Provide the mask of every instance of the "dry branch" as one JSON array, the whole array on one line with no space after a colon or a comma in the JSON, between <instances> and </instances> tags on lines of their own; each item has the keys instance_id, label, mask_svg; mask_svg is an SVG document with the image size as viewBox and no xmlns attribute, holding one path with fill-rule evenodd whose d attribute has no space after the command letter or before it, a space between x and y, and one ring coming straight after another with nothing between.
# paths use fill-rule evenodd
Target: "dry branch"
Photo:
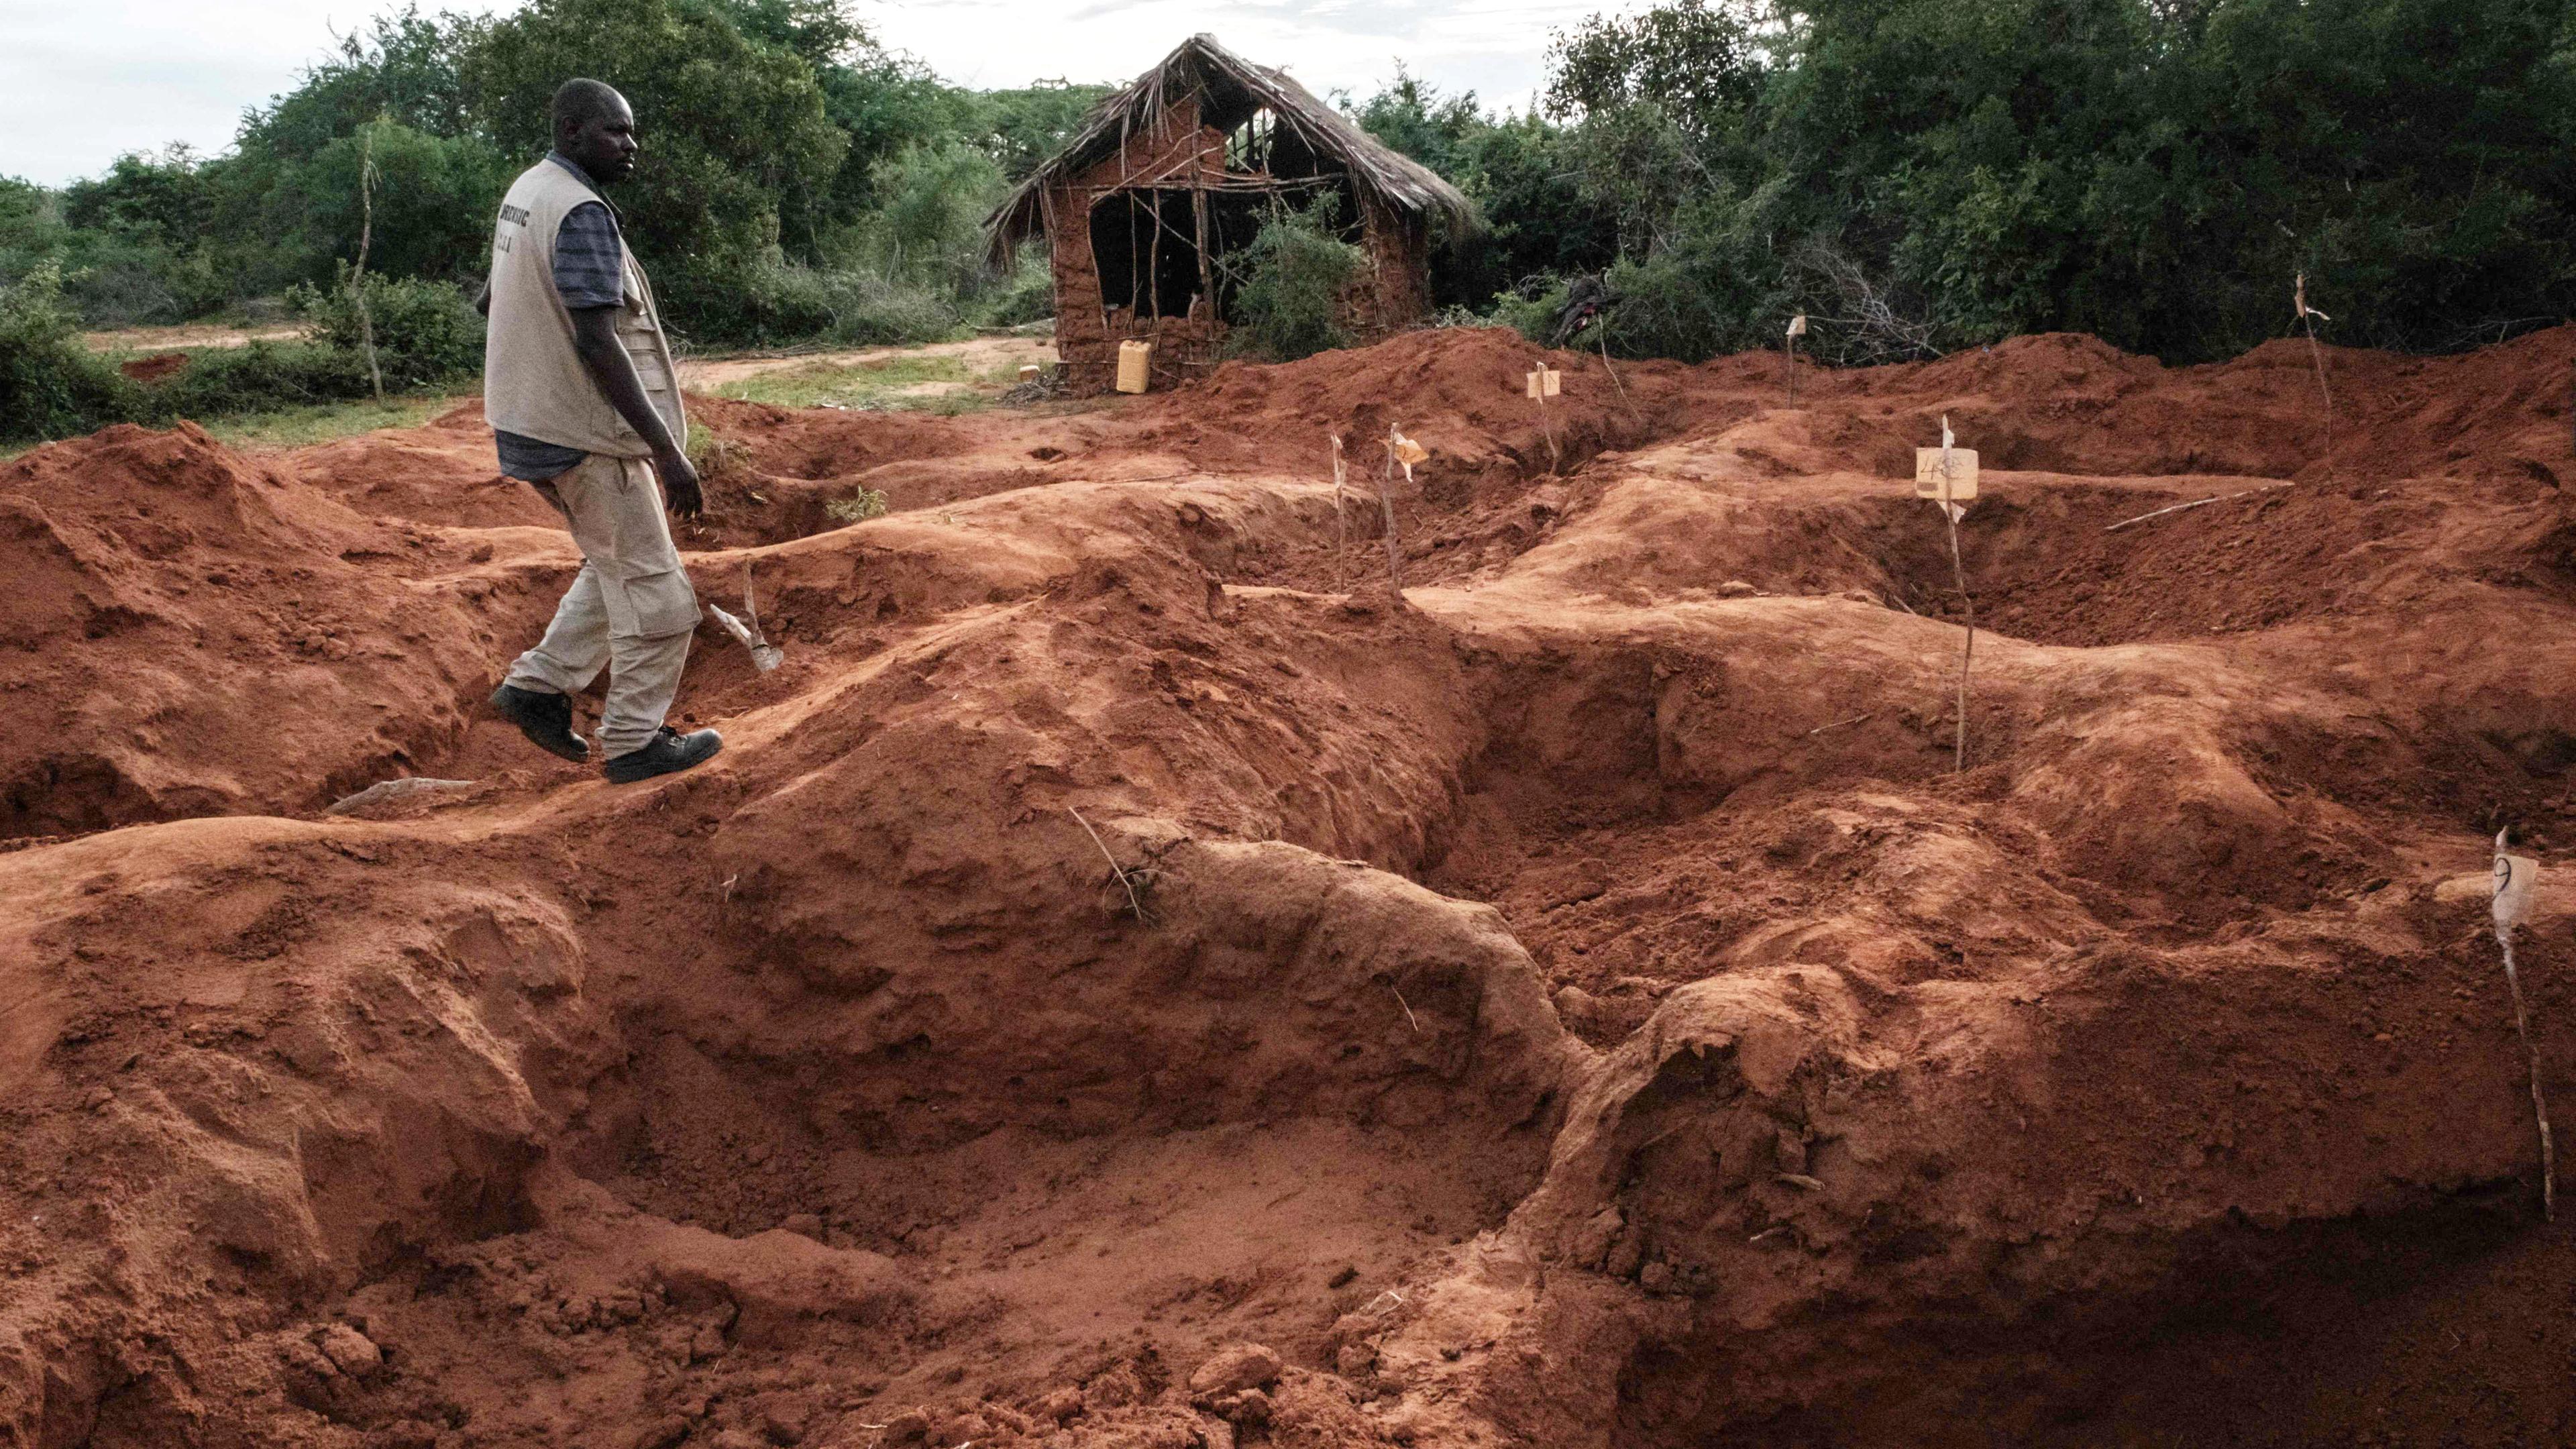
<instances>
[{"instance_id":1,"label":"dry branch","mask_svg":"<svg viewBox=\"0 0 2576 1449\"><path fill-rule=\"evenodd\" d=\"M2186 502L2159 509L2106 526L2104 532L2118 531L2136 524L2169 514L2193 509L2217 502L2273 491L2291 486L2287 481Z\"/></svg>"},{"instance_id":2,"label":"dry branch","mask_svg":"<svg viewBox=\"0 0 2576 1449\"><path fill-rule=\"evenodd\" d=\"M379 174L372 155L374 129L366 126L363 131L360 183L362 210L362 229L356 260L350 276L351 295L360 323L362 345L369 369L374 399L380 408L386 404L378 353L373 335L371 309L365 291L365 274L371 244L372 222L372 195Z\"/></svg>"},{"instance_id":3,"label":"dry branch","mask_svg":"<svg viewBox=\"0 0 2576 1449\"><path fill-rule=\"evenodd\" d=\"M1810 322L1845 328L1835 361L1845 364L1907 360L1926 356L1938 358L1946 354L1932 344L1933 324L1906 318L1857 260L1833 245L1811 241L1794 252L1793 263L1819 276L1837 297L1845 317L1812 316Z\"/></svg>"},{"instance_id":4,"label":"dry branch","mask_svg":"<svg viewBox=\"0 0 2576 1449\"><path fill-rule=\"evenodd\" d=\"M1135 917L1141 924L1147 920L1146 915L1127 869L1119 864L1099 834L1075 807L1067 806L1068 811L1090 837L1108 862L1127 895Z\"/></svg>"}]
</instances>

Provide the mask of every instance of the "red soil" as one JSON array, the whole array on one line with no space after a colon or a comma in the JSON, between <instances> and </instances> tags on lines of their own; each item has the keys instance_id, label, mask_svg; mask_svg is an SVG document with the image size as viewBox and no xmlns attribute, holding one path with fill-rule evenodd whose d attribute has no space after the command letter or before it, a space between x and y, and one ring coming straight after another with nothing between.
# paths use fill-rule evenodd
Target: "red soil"
<instances>
[{"instance_id":1,"label":"red soil","mask_svg":"<svg viewBox=\"0 0 2576 1449\"><path fill-rule=\"evenodd\" d=\"M119 370L125 376L136 381L149 382L161 381L185 369L191 360L191 355L184 352L166 352L128 360L119 364Z\"/></svg>"},{"instance_id":2,"label":"red soil","mask_svg":"<svg viewBox=\"0 0 2576 1449\"><path fill-rule=\"evenodd\" d=\"M575 562L542 503L497 477L476 415L291 453L235 454L198 431L109 430L0 467L0 563L12 581L0 867L0 1446L850 1446L2557 1443L2576 1433L2576 1242L2539 1219L2537 1143L2484 907L2487 838L2508 825L2550 871L2520 950L2548 1090L2576 1105L2576 899L2554 868L2576 844L2576 553L2567 328L2454 359L2335 352L2331 447L2302 349L2180 370L2055 336L1919 366L1807 375L1787 407L1776 356L1633 366L1565 355L1553 451L1519 380L1540 354L1500 332L1437 331L1089 411L938 418L699 404L725 446L712 517L683 540L704 593L729 602L748 569L787 664L766 676L708 630L681 707L729 738L708 768L623 790L531 750L476 707ZM1962 537L1979 615L1968 771L1950 771L1960 633L1943 532L1904 480L1945 414L1987 469ZM1388 590L1376 492L1389 425L1434 454L1393 492L1405 593ZM339 796L401 774L473 780L326 815ZM882 489L894 513L843 528L829 505ZM1350 439L1354 494L1335 499L1326 438ZM2279 486L2110 532L2159 506Z\"/></svg>"}]
</instances>

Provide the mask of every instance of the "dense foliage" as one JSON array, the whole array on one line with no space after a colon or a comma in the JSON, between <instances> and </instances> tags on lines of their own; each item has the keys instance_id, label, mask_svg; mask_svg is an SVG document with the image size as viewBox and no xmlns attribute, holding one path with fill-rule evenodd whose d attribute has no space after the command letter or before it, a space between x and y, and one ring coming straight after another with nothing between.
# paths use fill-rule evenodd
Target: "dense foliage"
<instances>
[{"instance_id":1,"label":"dense foliage","mask_svg":"<svg viewBox=\"0 0 2576 1449\"><path fill-rule=\"evenodd\" d=\"M60 437L123 422L165 423L176 418L211 418L362 398L373 392L374 379L358 339L354 299L362 289L374 311L376 358L389 389L460 380L481 365L481 324L453 288L442 283L375 276L329 289L296 288L289 300L309 312L305 339L198 351L167 380L140 385L83 343L54 265L48 262L0 288L0 439Z\"/></svg>"},{"instance_id":2,"label":"dense foliage","mask_svg":"<svg viewBox=\"0 0 2576 1449\"><path fill-rule=\"evenodd\" d=\"M1240 354L1290 361L1346 343L1337 321L1341 294L1366 261L1363 251L1341 235L1337 198L1322 195L1301 211L1280 204L1240 254L1244 279L1234 304L1237 324L1227 343Z\"/></svg>"},{"instance_id":3,"label":"dense foliage","mask_svg":"<svg viewBox=\"0 0 2576 1449\"><path fill-rule=\"evenodd\" d=\"M104 175L55 192L0 180L0 283L56 265L64 297L92 326L169 321L265 305L292 286L325 287L355 255L365 205L374 209L369 271L472 288L484 271L493 208L511 178L546 150L550 93L568 75L592 74L617 86L635 103L646 151L636 178L614 196L678 331L699 344L824 336L921 341L997 310L1027 311L1026 275L993 279L973 264L981 215L1011 178L1033 165L1107 88L1056 83L990 93L962 92L879 47L839 0L533 0L495 19L398 11L349 36L292 91L247 115L232 151L212 159L181 150L120 158Z\"/></svg>"},{"instance_id":4,"label":"dense foliage","mask_svg":"<svg viewBox=\"0 0 2576 1449\"><path fill-rule=\"evenodd\" d=\"M1472 190L1494 186L1491 152L1545 154L1537 206L1485 191L1506 263L1459 262L1460 290L1606 263L1620 300L1609 323L1614 347L1688 357L1775 342L1788 314L1815 313L1818 344L1850 358L1915 354L2039 330L2089 330L2125 347L2185 360L2227 355L2292 328L2291 279L2303 270L2339 341L2417 349L2457 348L2576 312L2576 10L2556 0L1804 0L1792 9L1761 0L1677 0L1631 15L1591 18L1556 37L1543 121L1477 115L1471 97L1444 101L1401 83L1356 110L1363 125Z\"/></svg>"},{"instance_id":5,"label":"dense foliage","mask_svg":"<svg viewBox=\"0 0 2576 1449\"><path fill-rule=\"evenodd\" d=\"M1922 355L2034 330L2077 329L2176 360L2223 356L2291 330L2290 279L2303 271L2337 341L2424 350L2463 347L2576 313L2576 9L2559 0L1799 0L1666 0L1581 21L1556 35L1538 110L1499 115L1405 75L1347 109L1362 126L1466 190L1489 225L1441 250L1432 281L1445 311L1544 328L1575 274L1607 274L1613 349L1686 358L1775 343L1788 315L1811 313L1817 352L1846 360ZM0 177L0 429L23 434L209 400L342 395L353 386L345 280L370 209L372 292L406 383L470 368L474 330L456 300L483 275L493 204L547 143L547 96L574 72L611 80L637 103L645 163L617 200L684 344L908 341L1045 316L1052 303L1041 256L997 276L980 265L978 222L1003 188L1048 156L1108 88L1055 83L971 93L878 46L844 0L530 0L497 18L396 12L349 36L292 91L251 112L226 153L133 155L59 192ZM321 332L315 341L207 360L150 389L81 358L73 329L271 310L290 294ZM1284 355L1325 344L1330 319L1308 315L1333 238L1286 217L1260 234L1251 348Z\"/></svg>"},{"instance_id":6,"label":"dense foliage","mask_svg":"<svg viewBox=\"0 0 2576 1449\"><path fill-rule=\"evenodd\" d=\"M64 304L56 265L45 261L0 290L0 438L45 437L84 431L131 415L135 386L80 342L77 317Z\"/></svg>"}]
</instances>

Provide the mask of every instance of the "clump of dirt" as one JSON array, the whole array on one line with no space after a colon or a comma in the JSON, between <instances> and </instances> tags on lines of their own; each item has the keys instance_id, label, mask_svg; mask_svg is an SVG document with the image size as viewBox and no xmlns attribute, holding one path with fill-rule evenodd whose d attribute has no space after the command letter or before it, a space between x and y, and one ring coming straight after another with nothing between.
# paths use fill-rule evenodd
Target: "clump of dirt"
<instances>
[{"instance_id":1,"label":"clump of dirt","mask_svg":"<svg viewBox=\"0 0 2576 1449\"><path fill-rule=\"evenodd\" d=\"M16 726L0 744L0 836L54 835L147 820L318 806L385 775L423 767L451 753L487 683L490 651L544 617L550 567L529 561L552 541L504 534L465 536L355 512L283 470L243 458L186 423L167 433L127 426L34 451L0 469L0 561L16 584L5 689Z\"/></svg>"},{"instance_id":2,"label":"clump of dirt","mask_svg":"<svg viewBox=\"0 0 2576 1449\"><path fill-rule=\"evenodd\" d=\"M128 378L145 383L159 382L185 369L191 360L190 354L183 352L167 352L127 360L119 364L119 371Z\"/></svg>"},{"instance_id":3,"label":"clump of dirt","mask_svg":"<svg viewBox=\"0 0 2576 1449\"><path fill-rule=\"evenodd\" d=\"M680 708L729 740L706 768L622 790L539 756L472 707L539 624L576 560L536 494L498 477L477 412L292 453L238 455L196 431L109 430L0 468L0 547L19 587L0 943L0 1444L367 1446L1356 1446L2548 1441L2568 1414L2565 1232L2538 1220L2537 1143L2484 905L2495 830L2545 862L2521 954L2547 1090L2576 1101L2576 896L2554 882L2576 835L2565 381L2576 330L2443 360L2335 352L2332 445L2302 348L2175 370L2075 337L2029 338L1924 365L1803 376L1791 407L1776 356L1628 366L1453 328L1097 407L940 418L698 403L722 447L686 553L702 595L730 604L749 580L786 663L766 674L710 629ZM1963 769L1955 768L1963 616L1940 519L1911 495L1911 456L1947 416L1987 471L1959 535L1980 626ZM456 778L338 816L321 806L376 778ZM1430 449L1409 487L1375 449L1392 426ZM1543 361L1565 376L1543 419L1521 379Z\"/></svg>"}]
</instances>

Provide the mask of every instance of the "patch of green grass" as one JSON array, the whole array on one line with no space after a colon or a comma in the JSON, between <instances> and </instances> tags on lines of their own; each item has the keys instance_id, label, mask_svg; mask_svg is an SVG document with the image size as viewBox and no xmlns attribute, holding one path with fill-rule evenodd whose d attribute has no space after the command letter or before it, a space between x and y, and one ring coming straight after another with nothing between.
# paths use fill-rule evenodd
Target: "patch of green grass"
<instances>
[{"instance_id":1,"label":"patch of green grass","mask_svg":"<svg viewBox=\"0 0 2576 1449\"><path fill-rule=\"evenodd\" d=\"M790 407L809 407L831 404L847 407L965 411L948 405L972 394L940 393L906 395L903 390L928 383L970 385L978 380L964 362L952 355L896 356L857 364L812 363L777 369L718 386L718 396Z\"/></svg>"},{"instance_id":2,"label":"patch of green grass","mask_svg":"<svg viewBox=\"0 0 2576 1449\"><path fill-rule=\"evenodd\" d=\"M208 433L234 447L294 447L326 442L379 429L421 426L464 399L442 394L415 394L389 398L381 409L370 399L310 405L209 419L202 423Z\"/></svg>"}]
</instances>

